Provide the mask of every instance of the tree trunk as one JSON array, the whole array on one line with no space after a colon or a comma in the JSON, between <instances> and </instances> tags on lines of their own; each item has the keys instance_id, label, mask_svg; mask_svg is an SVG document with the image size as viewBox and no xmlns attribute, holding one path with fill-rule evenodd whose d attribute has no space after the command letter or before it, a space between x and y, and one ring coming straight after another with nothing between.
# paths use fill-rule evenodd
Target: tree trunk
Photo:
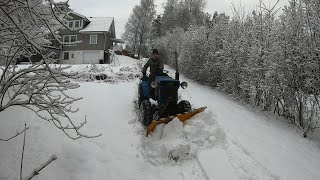
<instances>
[{"instance_id":1,"label":"tree trunk","mask_svg":"<svg viewBox=\"0 0 320 180\"><path fill-rule=\"evenodd\" d=\"M302 98L300 98L299 101L300 101L299 104L299 125L303 128L304 128L303 117L303 107Z\"/></svg>"}]
</instances>

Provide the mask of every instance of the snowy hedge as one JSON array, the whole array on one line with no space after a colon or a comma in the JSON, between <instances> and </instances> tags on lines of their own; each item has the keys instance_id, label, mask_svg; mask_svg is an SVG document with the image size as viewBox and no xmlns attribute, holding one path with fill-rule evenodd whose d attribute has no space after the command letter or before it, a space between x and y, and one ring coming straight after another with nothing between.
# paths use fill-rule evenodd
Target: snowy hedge
<instances>
[{"instance_id":1,"label":"snowy hedge","mask_svg":"<svg viewBox=\"0 0 320 180\"><path fill-rule=\"evenodd\" d=\"M320 103L319 99L320 87L319 39L320 23L319 3L315 0L291 0L289 6L284 8L283 12L279 17L275 17L274 9L263 8L258 12L254 11L246 17L236 16L231 19L224 14L215 14L205 26L190 27L187 31L177 27L156 40L154 45L160 49L162 56L169 65L174 66L174 51L178 52L180 69L186 76L203 84L218 88L234 96L257 106L263 110L272 110L288 119L303 131L304 136L318 128Z\"/></svg>"}]
</instances>

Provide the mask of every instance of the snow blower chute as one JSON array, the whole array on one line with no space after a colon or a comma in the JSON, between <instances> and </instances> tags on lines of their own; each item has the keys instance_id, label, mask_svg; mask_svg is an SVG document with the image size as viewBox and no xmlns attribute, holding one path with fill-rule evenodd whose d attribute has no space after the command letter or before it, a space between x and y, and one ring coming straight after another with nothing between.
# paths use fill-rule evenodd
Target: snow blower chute
<instances>
[{"instance_id":1,"label":"snow blower chute","mask_svg":"<svg viewBox=\"0 0 320 180\"><path fill-rule=\"evenodd\" d=\"M176 69L175 78L169 77L168 74L168 70L156 75L151 83L149 78L145 76L141 78L141 81L139 85L139 101L138 103L141 110L142 120L143 125L147 126L147 135L153 132L157 125L165 123L166 124L175 118L177 118L183 122L189 119L196 114L200 113L206 109L206 107L202 107L197 109L192 109L189 101L183 100L179 101L178 96L178 90L180 87L184 89L189 85L185 82L180 83L179 79L179 75L177 59L177 55L175 52L176 58ZM153 104L150 102L150 98L154 100Z\"/></svg>"}]
</instances>

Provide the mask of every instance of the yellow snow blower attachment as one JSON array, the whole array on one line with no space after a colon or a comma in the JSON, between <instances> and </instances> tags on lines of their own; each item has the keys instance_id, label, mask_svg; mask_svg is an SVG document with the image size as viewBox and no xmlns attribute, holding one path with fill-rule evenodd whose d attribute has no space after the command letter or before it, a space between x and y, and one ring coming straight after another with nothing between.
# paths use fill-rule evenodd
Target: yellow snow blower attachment
<instances>
[{"instance_id":1,"label":"yellow snow blower attachment","mask_svg":"<svg viewBox=\"0 0 320 180\"><path fill-rule=\"evenodd\" d=\"M154 131L154 129L158 126L156 125L162 124L166 124L173 120L174 118L178 118L181 122L184 122L192 117L197 114L204 111L207 107L206 106L204 107L200 107L202 108L195 109L191 111L180 114L178 114L155 120L153 120L149 126L147 128L147 136Z\"/></svg>"}]
</instances>

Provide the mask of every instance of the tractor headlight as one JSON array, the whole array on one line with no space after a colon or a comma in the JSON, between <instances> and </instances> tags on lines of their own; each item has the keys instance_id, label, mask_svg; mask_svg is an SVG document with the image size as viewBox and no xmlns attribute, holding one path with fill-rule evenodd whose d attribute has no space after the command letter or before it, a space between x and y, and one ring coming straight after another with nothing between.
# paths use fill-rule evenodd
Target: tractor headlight
<instances>
[{"instance_id":1,"label":"tractor headlight","mask_svg":"<svg viewBox=\"0 0 320 180\"><path fill-rule=\"evenodd\" d=\"M182 82L181 85L182 88L185 89L188 87L188 83L186 82Z\"/></svg>"},{"instance_id":2,"label":"tractor headlight","mask_svg":"<svg viewBox=\"0 0 320 180\"><path fill-rule=\"evenodd\" d=\"M157 83L158 82L155 81L151 82L151 86L152 88L156 88L157 87Z\"/></svg>"}]
</instances>

